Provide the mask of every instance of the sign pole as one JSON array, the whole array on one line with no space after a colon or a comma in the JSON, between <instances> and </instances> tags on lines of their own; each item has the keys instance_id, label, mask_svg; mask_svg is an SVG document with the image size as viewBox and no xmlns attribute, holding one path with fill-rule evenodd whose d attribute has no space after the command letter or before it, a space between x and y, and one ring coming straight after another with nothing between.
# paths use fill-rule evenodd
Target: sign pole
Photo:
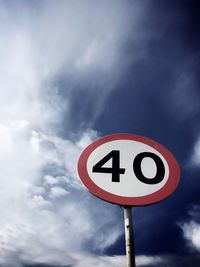
<instances>
[{"instance_id":1,"label":"sign pole","mask_svg":"<svg viewBox=\"0 0 200 267\"><path fill-rule=\"evenodd\" d=\"M136 267L135 260L135 253L134 244L133 229L132 216L131 211L131 207L124 206L124 215L125 233L125 237L126 249L127 263L127 267Z\"/></svg>"}]
</instances>

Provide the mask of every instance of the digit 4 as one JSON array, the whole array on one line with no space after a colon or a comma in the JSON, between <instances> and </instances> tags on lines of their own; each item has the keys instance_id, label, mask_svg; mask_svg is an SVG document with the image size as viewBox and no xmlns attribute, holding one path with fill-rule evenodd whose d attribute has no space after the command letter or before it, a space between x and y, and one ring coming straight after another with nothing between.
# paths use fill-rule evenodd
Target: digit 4
<instances>
[{"instance_id":1,"label":"digit 4","mask_svg":"<svg viewBox=\"0 0 200 267\"><path fill-rule=\"evenodd\" d=\"M112 182L120 182L120 174L124 174L125 173L125 169L124 168L120 168L120 151L118 150L113 150L109 153L97 163L94 165L92 171L98 173L111 173L112 175ZM103 167L104 164L110 160L111 158L112 160L112 167Z\"/></svg>"}]
</instances>

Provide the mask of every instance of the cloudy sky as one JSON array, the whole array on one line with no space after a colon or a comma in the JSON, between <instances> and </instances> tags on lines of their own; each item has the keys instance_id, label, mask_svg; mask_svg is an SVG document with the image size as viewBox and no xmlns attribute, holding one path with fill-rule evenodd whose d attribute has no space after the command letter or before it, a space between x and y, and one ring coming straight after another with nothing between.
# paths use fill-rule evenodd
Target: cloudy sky
<instances>
[{"instance_id":1,"label":"cloudy sky","mask_svg":"<svg viewBox=\"0 0 200 267\"><path fill-rule=\"evenodd\" d=\"M132 133L149 137L161 143L174 153L181 167L181 184L172 196L158 204L133 209L137 266L150 267L197 267L200 263L200 123L200 64L200 25L199 14L200 6L198 0L171 0L167 1L71 0L49 1L41 0L0 0L0 197L0 266L5 267L83 267L120 267L126 265L124 240L123 209L98 199L89 194L79 181L76 166L81 151L91 142L101 136L116 133Z\"/></svg>"}]
</instances>

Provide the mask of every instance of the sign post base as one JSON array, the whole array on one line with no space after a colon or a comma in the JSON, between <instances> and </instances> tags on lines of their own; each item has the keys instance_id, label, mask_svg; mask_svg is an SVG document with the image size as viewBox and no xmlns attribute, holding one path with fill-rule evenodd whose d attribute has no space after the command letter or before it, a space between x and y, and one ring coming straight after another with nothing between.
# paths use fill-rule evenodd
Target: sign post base
<instances>
[{"instance_id":1,"label":"sign post base","mask_svg":"<svg viewBox=\"0 0 200 267\"><path fill-rule=\"evenodd\" d=\"M124 215L125 233L125 237L126 249L127 263L127 267L136 267L135 260L135 253L134 244L133 229L132 216L131 211L131 207L124 207Z\"/></svg>"}]
</instances>

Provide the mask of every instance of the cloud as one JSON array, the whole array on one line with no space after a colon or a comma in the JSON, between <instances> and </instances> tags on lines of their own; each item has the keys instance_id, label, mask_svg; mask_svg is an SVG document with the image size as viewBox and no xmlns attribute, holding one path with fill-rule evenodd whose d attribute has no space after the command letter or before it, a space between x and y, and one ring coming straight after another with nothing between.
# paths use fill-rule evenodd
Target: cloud
<instances>
[{"instance_id":1,"label":"cloud","mask_svg":"<svg viewBox=\"0 0 200 267\"><path fill-rule=\"evenodd\" d=\"M51 197L54 198L65 196L65 195L69 193L64 189L60 187L55 187L51 189Z\"/></svg>"},{"instance_id":2,"label":"cloud","mask_svg":"<svg viewBox=\"0 0 200 267\"><path fill-rule=\"evenodd\" d=\"M184 236L189 243L192 248L197 250L200 251L200 224L194 221L190 221L190 222L184 224L182 227L184 235Z\"/></svg>"},{"instance_id":3,"label":"cloud","mask_svg":"<svg viewBox=\"0 0 200 267\"><path fill-rule=\"evenodd\" d=\"M199 166L200 164L200 139L199 137L194 145L193 153L191 159L191 164L194 166Z\"/></svg>"},{"instance_id":4,"label":"cloud","mask_svg":"<svg viewBox=\"0 0 200 267\"><path fill-rule=\"evenodd\" d=\"M189 212L190 218L191 219L183 223L181 223L178 225L182 228L183 234L184 237L187 242L187 245L194 251L200 251L200 207L198 202L197 204L195 204Z\"/></svg>"},{"instance_id":5,"label":"cloud","mask_svg":"<svg viewBox=\"0 0 200 267\"><path fill-rule=\"evenodd\" d=\"M135 36L135 44L139 45L137 39L140 36L138 26L143 8L139 3L132 4L127 2L113 1L109 2L103 1L95 4L91 1L86 0L83 5L81 1L74 3L71 1L60 1L59 4L53 2L46 4L42 10L38 10L38 15L37 19L33 24L33 30L31 33L31 40L34 39L33 46L34 54L36 58L38 70L41 76L47 79L51 78L56 89L62 96L67 103L67 110L64 115L66 128L76 130L85 123L93 125L104 108L104 103L123 76L128 65L130 65L130 58L126 56L125 46L129 39ZM139 57L139 53L135 53L135 58ZM134 15L130 12L134 7Z\"/></svg>"},{"instance_id":6,"label":"cloud","mask_svg":"<svg viewBox=\"0 0 200 267\"><path fill-rule=\"evenodd\" d=\"M136 264L139 266L147 266L156 265L163 264L165 262L164 258L163 258L159 256L148 256L143 255L136 257Z\"/></svg>"},{"instance_id":7,"label":"cloud","mask_svg":"<svg viewBox=\"0 0 200 267\"><path fill-rule=\"evenodd\" d=\"M82 149L99 135L93 130L84 129L65 139L60 133L71 131L74 120L71 116L72 102L76 95L75 91L82 91L89 104L91 99L97 99L95 108L91 113L91 121L98 116L105 99L120 78L120 74L126 63L121 62L120 56L124 42L129 33L129 5L119 1L95 3L91 1L79 2L61 1L57 3L46 1L39 4L36 0L31 3L20 1L10 4L1 1L0 20L2 24L0 39L0 70L2 74L0 78L0 167L1 171L0 180L0 203L1 207L0 226L0 265L20 266L24 263L67 264L75 264L79 254L83 256L92 250L100 253L107 247L115 242L121 233L121 223L119 219L120 209L92 198L81 185L77 176L76 163ZM84 105L79 105L78 113L83 115ZM64 85L60 84L64 76Z\"/></svg>"},{"instance_id":8,"label":"cloud","mask_svg":"<svg viewBox=\"0 0 200 267\"><path fill-rule=\"evenodd\" d=\"M95 256L95 257L92 255L84 255L84 258L81 258L79 254L79 258L77 262L77 263L74 264L73 267L79 267L83 265L83 261L85 266L90 267L94 266L101 267L111 266L112 267L118 267L125 266L126 264L126 256ZM160 264L164 264L166 261L165 257L153 256L139 255L141 256L136 256L136 265L139 266L160 266Z\"/></svg>"},{"instance_id":9,"label":"cloud","mask_svg":"<svg viewBox=\"0 0 200 267\"><path fill-rule=\"evenodd\" d=\"M112 210L112 217L110 204L108 208L102 205L100 201L96 204L86 191L81 186L76 174L76 162L81 149L78 144L82 144L86 141L80 141L76 143L68 140L63 140L55 136L49 136L35 132L29 136L23 149L18 139L14 142L15 134L11 132L9 139L11 153L3 156L9 159L6 166L2 167L1 188L1 196L0 200L2 209L0 223L0 246L1 264L13 264L13 259L16 264L27 263L72 264L77 260L72 256L74 252L79 253L87 252L90 248L84 247L84 243L89 244L93 244L94 248L101 250L115 242L120 233L119 223L116 223L116 214ZM11 163L10 158L15 150L20 152L23 156L16 155ZM37 142L30 142L32 137L37 138ZM9 168L9 164L12 164L13 168ZM26 156L26 163L23 157ZM48 146L45 144L48 140ZM46 173L52 173L48 176ZM83 138L85 139L86 133Z\"/></svg>"}]
</instances>

